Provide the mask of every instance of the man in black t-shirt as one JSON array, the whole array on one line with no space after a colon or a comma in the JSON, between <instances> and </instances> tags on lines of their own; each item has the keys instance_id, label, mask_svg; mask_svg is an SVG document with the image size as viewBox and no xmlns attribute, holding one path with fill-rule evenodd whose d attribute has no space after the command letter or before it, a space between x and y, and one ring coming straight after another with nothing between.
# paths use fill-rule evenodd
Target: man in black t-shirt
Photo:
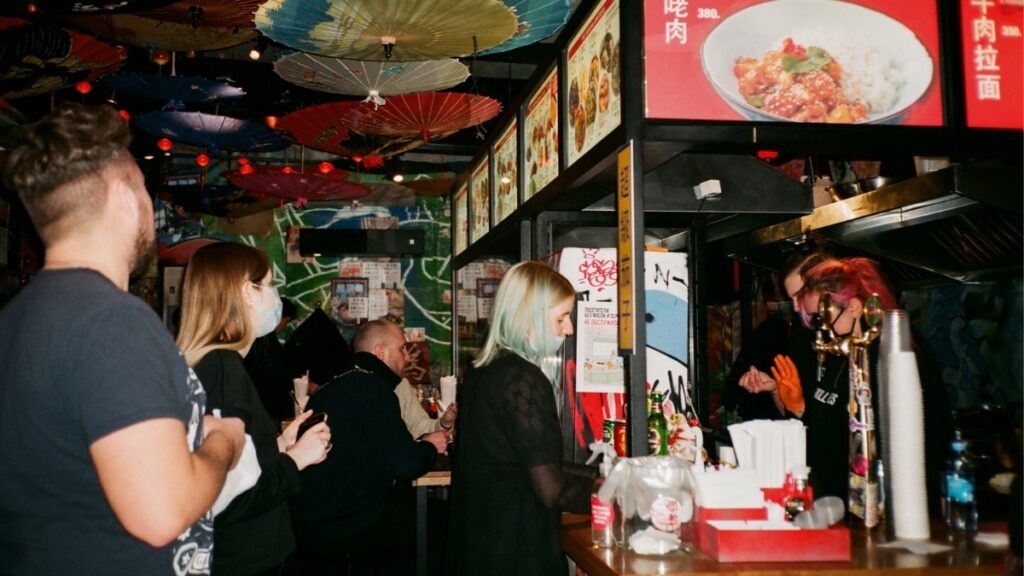
<instances>
[{"instance_id":1,"label":"man in black t-shirt","mask_svg":"<svg viewBox=\"0 0 1024 576\"><path fill-rule=\"evenodd\" d=\"M112 108L67 105L37 123L10 154L4 173L6 185L18 193L46 249L44 269L0 313L0 365L4 366L0 397L0 573L28 575L101 574L105 575L208 574L212 563L212 517L209 510L245 443L241 420L203 418L205 393L153 311L126 291L132 271L146 270L154 245L153 209L142 175L128 151L129 129Z\"/></svg>"}]
</instances>

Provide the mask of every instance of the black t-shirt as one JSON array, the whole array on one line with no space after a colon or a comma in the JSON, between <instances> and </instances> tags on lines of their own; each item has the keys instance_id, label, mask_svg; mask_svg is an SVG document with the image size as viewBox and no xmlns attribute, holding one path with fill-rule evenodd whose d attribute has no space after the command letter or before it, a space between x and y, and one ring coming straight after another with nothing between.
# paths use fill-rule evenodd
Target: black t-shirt
<instances>
[{"instance_id":1,"label":"black t-shirt","mask_svg":"<svg viewBox=\"0 0 1024 576\"><path fill-rule=\"evenodd\" d=\"M552 385L538 367L515 354L506 353L482 368L470 370L459 388L457 398L459 409L453 472L449 557L451 573L461 575L487 574L491 575L558 576L566 573L567 568L560 542L560 516L563 509L580 509L592 486L593 476L567 476L562 461L560 427Z\"/></svg>"},{"instance_id":2,"label":"black t-shirt","mask_svg":"<svg viewBox=\"0 0 1024 576\"><path fill-rule=\"evenodd\" d=\"M213 519L209 512L169 546L154 548L127 533L115 516L103 492L89 450L90 445L109 434L139 422L160 418L174 418L186 424L191 449L201 444L205 394L155 313L137 298L119 289L95 270L71 269L41 272L0 314L0 363L3 367L0 395L0 573L22 575L113 574L206 574L211 563Z\"/></svg>"}]
</instances>

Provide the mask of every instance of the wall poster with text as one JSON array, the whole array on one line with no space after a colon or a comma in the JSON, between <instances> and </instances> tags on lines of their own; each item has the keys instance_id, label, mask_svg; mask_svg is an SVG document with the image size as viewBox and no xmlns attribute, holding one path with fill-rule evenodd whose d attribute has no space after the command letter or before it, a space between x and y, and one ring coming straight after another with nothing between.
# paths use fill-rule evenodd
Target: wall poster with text
<instances>
[{"instance_id":1,"label":"wall poster with text","mask_svg":"<svg viewBox=\"0 0 1024 576\"><path fill-rule=\"evenodd\" d=\"M620 22L619 0L603 0L597 4L581 28L569 42L567 61L568 100L567 109L570 133L567 156L567 164L571 165L621 124Z\"/></svg>"},{"instance_id":2,"label":"wall poster with text","mask_svg":"<svg viewBox=\"0 0 1024 576\"><path fill-rule=\"evenodd\" d=\"M454 253L458 254L464 251L468 245L468 191L467 184L463 182L453 195L454 215L453 221L454 237Z\"/></svg>"},{"instance_id":3,"label":"wall poster with text","mask_svg":"<svg viewBox=\"0 0 1024 576\"><path fill-rule=\"evenodd\" d=\"M494 147L495 181L494 189L495 195L493 203L495 211L494 225L496 225L514 212L518 205L518 139L516 138L518 123L514 118L510 125L500 137Z\"/></svg>"},{"instance_id":4,"label":"wall poster with text","mask_svg":"<svg viewBox=\"0 0 1024 576\"><path fill-rule=\"evenodd\" d=\"M476 242L490 230L490 190L489 159L486 155L479 165L474 168L471 177L471 196L472 212L469 242Z\"/></svg>"},{"instance_id":5,"label":"wall poster with text","mask_svg":"<svg viewBox=\"0 0 1024 576\"><path fill-rule=\"evenodd\" d=\"M1024 4L998 1L961 0L961 28L967 127L1024 130L1024 37Z\"/></svg>"},{"instance_id":6,"label":"wall poster with text","mask_svg":"<svg viewBox=\"0 0 1024 576\"><path fill-rule=\"evenodd\" d=\"M524 202L541 190L557 176L559 171L558 104L558 75L555 67L528 100L524 123L526 186Z\"/></svg>"}]
</instances>

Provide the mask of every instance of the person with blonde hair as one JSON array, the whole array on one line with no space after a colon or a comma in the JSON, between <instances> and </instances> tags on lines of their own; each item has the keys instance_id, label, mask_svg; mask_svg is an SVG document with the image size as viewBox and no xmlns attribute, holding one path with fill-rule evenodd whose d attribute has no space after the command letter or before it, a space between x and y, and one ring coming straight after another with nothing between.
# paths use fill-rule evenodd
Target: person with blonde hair
<instances>
[{"instance_id":1,"label":"person with blonde hair","mask_svg":"<svg viewBox=\"0 0 1024 576\"><path fill-rule=\"evenodd\" d=\"M0 573L50 575L61 574L206 574L212 553L213 504L245 443L239 419L202 418L206 398L201 385L186 365L166 329L150 307L127 291L132 274L145 271L155 255L153 206L142 173L129 152L130 129L111 107L65 104L32 126L7 158L4 177L9 189L17 192L45 248L44 268L0 312L0 455Z\"/></svg>"},{"instance_id":2,"label":"person with blonde hair","mask_svg":"<svg viewBox=\"0 0 1024 576\"><path fill-rule=\"evenodd\" d=\"M457 439L454 456L448 567L452 574L517 574L534 576L563 575L568 571L560 543L560 516L562 510L585 512L595 471L562 462L562 441L553 383L555 374L548 359L560 353L565 336L573 334L572 314L576 291L565 278L541 262L526 261L513 266L502 279L493 302L491 324L483 347L458 390Z\"/></svg>"},{"instance_id":3,"label":"person with blonde hair","mask_svg":"<svg viewBox=\"0 0 1024 576\"><path fill-rule=\"evenodd\" d=\"M207 245L196 251L187 267L183 287L182 318L178 341L189 365L193 366L208 394L208 411L219 409L224 416L241 417L254 444L261 473L255 486L238 496L217 516L214 527L214 543L217 551L212 568L215 575L277 573L286 557L296 548L291 526L287 500L300 491L300 470L323 461L330 447L330 430L325 422L316 424L297 439L298 427L312 412L303 412L279 436L277 425L267 413L243 364L243 359L257 337L271 333L280 321L281 300L272 285L272 277L268 259L262 251L245 245L225 242Z\"/></svg>"}]
</instances>

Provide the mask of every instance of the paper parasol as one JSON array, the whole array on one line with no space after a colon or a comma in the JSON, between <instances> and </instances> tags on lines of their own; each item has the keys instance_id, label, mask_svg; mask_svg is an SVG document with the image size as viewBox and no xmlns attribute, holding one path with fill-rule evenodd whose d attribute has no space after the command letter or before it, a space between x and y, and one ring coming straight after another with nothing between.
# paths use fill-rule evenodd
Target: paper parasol
<instances>
[{"instance_id":1,"label":"paper parasol","mask_svg":"<svg viewBox=\"0 0 1024 576\"><path fill-rule=\"evenodd\" d=\"M67 20L102 37L134 46L157 50L184 51L208 51L231 47L253 40L257 34L255 29L250 26L240 27L212 27L204 26L194 27L189 24L181 24L130 14L111 14L109 15L76 15L67 17Z\"/></svg>"},{"instance_id":2,"label":"paper parasol","mask_svg":"<svg viewBox=\"0 0 1024 576\"><path fill-rule=\"evenodd\" d=\"M418 62L391 62L348 60L300 53L288 54L276 61L274 67L275 72L286 81L308 89L341 94L364 96L376 105L384 104L383 96L445 89L463 82L469 75L469 69L456 59L433 60Z\"/></svg>"},{"instance_id":3,"label":"paper parasol","mask_svg":"<svg viewBox=\"0 0 1024 576\"><path fill-rule=\"evenodd\" d=\"M357 109L350 113L349 129L373 135L403 137L418 136L425 142L433 138L439 138L441 133L450 133L482 123L496 116L501 110L501 104L496 100L488 97L465 93L445 92L430 92L394 96L388 99L388 105L360 114Z\"/></svg>"},{"instance_id":4,"label":"paper parasol","mask_svg":"<svg viewBox=\"0 0 1024 576\"><path fill-rule=\"evenodd\" d=\"M503 52L531 44L548 37L557 32L566 22L572 10L569 0L501 0L508 6L513 9L518 18L518 30L511 39L490 49L481 51L481 54L491 54Z\"/></svg>"},{"instance_id":5,"label":"paper parasol","mask_svg":"<svg viewBox=\"0 0 1024 576\"><path fill-rule=\"evenodd\" d=\"M104 78L100 83L117 93L122 93L134 96L159 100L198 103L220 102L241 98L246 94L241 88L222 82L187 76L169 76L150 74L123 74Z\"/></svg>"},{"instance_id":6,"label":"paper parasol","mask_svg":"<svg viewBox=\"0 0 1024 576\"><path fill-rule=\"evenodd\" d=\"M370 193L370 189L364 185L347 180L348 172L336 170L323 175L310 168L304 173L296 169L287 174L281 167L256 167L250 174L235 172L227 176L231 184L258 194L301 201L348 200L364 197Z\"/></svg>"},{"instance_id":7,"label":"paper parasol","mask_svg":"<svg viewBox=\"0 0 1024 576\"><path fill-rule=\"evenodd\" d=\"M440 3L435 0L268 0L258 8L254 18L256 28L271 39L299 50L335 57L362 60L418 61L449 57L466 56L504 42L515 33L518 23L513 11L498 0L450 0Z\"/></svg>"},{"instance_id":8,"label":"paper parasol","mask_svg":"<svg viewBox=\"0 0 1024 576\"><path fill-rule=\"evenodd\" d=\"M262 0L180 0L167 6L137 11L138 16L193 26L232 28L237 27L251 28L253 15Z\"/></svg>"},{"instance_id":9,"label":"paper parasol","mask_svg":"<svg viewBox=\"0 0 1024 576\"><path fill-rule=\"evenodd\" d=\"M57 13L92 13L125 12L138 10L143 6L147 9L162 5L169 4L176 0L97 0L93 1L73 0L40 0L35 3L46 12Z\"/></svg>"},{"instance_id":10,"label":"paper parasol","mask_svg":"<svg viewBox=\"0 0 1024 576\"><path fill-rule=\"evenodd\" d=\"M137 126L149 133L159 137L166 137L176 142L221 150L249 151L247 152L282 150L290 144L273 130L265 125L232 117L194 112L168 111L166 112L151 112L141 115L134 121Z\"/></svg>"},{"instance_id":11,"label":"paper parasol","mask_svg":"<svg viewBox=\"0 0 1024 576\"><path fill-rule=\"evenodd\" d=\"M42 26L19 19L0 17L0 29L5 39L0 45L0 96L7 98L16 98L55 91L82 81L90 81L115 71L123 64L125 53L91 36L56 27Z\"/></svg>"}]
</instances>

